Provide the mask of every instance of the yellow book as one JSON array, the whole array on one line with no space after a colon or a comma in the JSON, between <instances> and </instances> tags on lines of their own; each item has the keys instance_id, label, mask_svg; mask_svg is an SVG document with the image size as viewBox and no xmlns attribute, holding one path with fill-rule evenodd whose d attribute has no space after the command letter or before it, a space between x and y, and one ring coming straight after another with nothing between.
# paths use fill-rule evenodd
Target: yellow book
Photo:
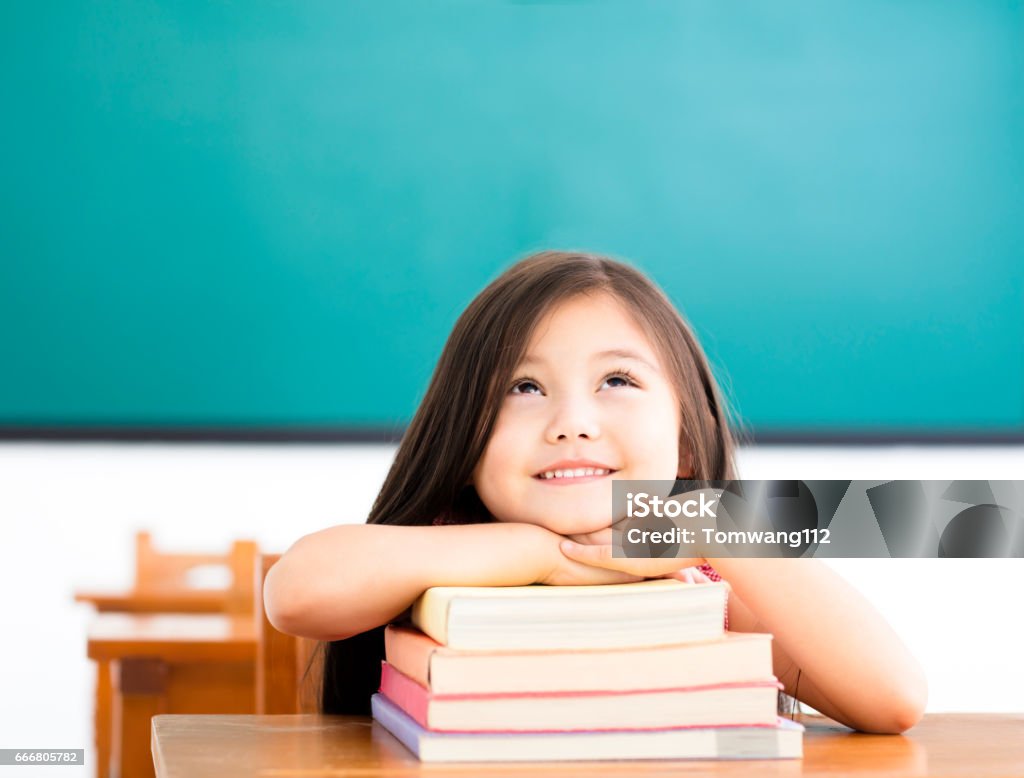
<instances>
[{"instance_id":1,"label":"yellow book","mask_svg":"<svg viewBox=\"0 0 1024 778\"><path fill-rule=\"evenodd\" d=\"M459 649L501 649L546 650L651 646L719 639L724 635L724 618L729 586L724 582L688 584L672 579L658 579L633 583L596 586L436 587L427 590L412 606L412 622L441 645Z\"/></svg>"}]
</instances>

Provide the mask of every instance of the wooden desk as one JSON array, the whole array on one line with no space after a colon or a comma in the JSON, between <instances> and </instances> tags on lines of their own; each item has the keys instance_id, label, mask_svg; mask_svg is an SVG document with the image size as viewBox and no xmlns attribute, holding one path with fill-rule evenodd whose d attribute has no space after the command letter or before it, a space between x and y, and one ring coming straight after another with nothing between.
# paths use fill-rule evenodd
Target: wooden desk
<instances>
[{"instance_id":1,"label":"wooden desk","mask_svg":"<svg viewBox=\"0 0 1024 778\"><path fill-rule=\"evenodd\" d=\"M253 616L100 614L89 627L88 656L97 662L96 726L97 776L136 778L153 775L150 741L151 716L168 713L254 713L257 634Z\"/></svg>"},{"instance_id":2,"label":"wooden desk","mask_svg":"<svg viewBox=\"0 0 1024 778\"><path fill-rule=\"evenodd\" d=\"M222 613L227 610L228 596L224 590L195 589L178 591L85 591L75 592L74 601L92 604L99 613L111 612L126 613L184 613L189 614Z\"/></svg>"},{"instance_id":3,"label":"wooden desk","mask_svg":"<svg viewBox=\"0 0 1024 778\"><path fill-rule=\"evenodd\" d=\"M161 715L152 720L152 748L158 778L230 778L234 776L260 776L264 778L370 777L499 775L538 778L545 775L676 776L683 773L746 776L994 776L1024 776L1024 715L932 714L902 737L858 734L823 717L798 717L805 725L804 760L710 762L664 761L468 764L422 764L386 731L366 717L306 715L230 716Z\"/></svg>"}]
</instances>

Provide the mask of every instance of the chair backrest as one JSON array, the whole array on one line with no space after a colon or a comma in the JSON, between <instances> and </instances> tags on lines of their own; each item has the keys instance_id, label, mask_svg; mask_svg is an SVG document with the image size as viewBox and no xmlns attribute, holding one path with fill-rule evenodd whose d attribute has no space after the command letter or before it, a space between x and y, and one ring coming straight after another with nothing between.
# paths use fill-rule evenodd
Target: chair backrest
<instances>
[{"instance_id":1,"label":"chair backrest","mask_svg":"<svg viewBox=\"0 0 1024 778\"><path fill-rule=\"evenodd\" d=\"M267 618L263 606L263 585L267 572L280 558L280 554L260 554L258 559L255 583L254 609L258 637L256 679L256 714L278 714L315 713L319 711L318 685L322 674L317 641L285 634L274 628Z\"/></svg>"},{"instance_id":2,"label":"chair backrest","mask_svg":"<svg viewBox=\"0 0 1024 778\"><path fill-rule=\"evenodd\" d=\"M189 554L161 553L153 547L151 535L146 530L136 533L135 591L142 594L179 592L196 588L189 580L189 575L198 568L210 566L224 567L229 571L231 582L225 590L224 612L243 614L252 612L254 599L254 575L258 550L256 542L249 540L236 540L227 554Z\"/></svg>"}]
</instances>

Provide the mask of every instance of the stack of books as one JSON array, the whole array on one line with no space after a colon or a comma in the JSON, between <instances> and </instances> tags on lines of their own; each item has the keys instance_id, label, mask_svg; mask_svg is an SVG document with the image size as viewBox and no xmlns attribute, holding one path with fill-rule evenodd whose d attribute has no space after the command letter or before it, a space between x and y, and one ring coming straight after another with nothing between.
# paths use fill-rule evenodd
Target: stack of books
<instances>
[{"instance_id":1,"label":"stack of books","mask_svg":"<svg viewBox=\"0 0 1024 778\"><path fill-rule=\"evenodd\" d=\"M424 762L643 759L761 759L802 757L802 725L777 717L777 693L781 686L772 673L771 635L726 632L722 626L728 591L727 583L689 584L663 579L607 586L439 587L428 590L413 606L411 625L388 625L380 690L372 699L373 717Z\"/></svg>"}]
</instances>

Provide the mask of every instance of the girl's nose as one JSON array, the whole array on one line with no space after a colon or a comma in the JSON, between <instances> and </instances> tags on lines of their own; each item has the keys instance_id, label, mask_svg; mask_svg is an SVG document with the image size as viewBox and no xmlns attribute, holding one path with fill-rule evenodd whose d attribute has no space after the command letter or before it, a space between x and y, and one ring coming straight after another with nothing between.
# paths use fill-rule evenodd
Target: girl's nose
<instances>
[{"instance_id":1,"label":"girl's nose","mask_svg":"<svg viewBox=\"0 0 1024 778\"><path fill-rule=\"evenodd\" d=\"M571 399L558 403L554 408L554 412L547 427L545 436L548 442L553 443L580 438L595 440L600 436L600 425L596 408L589 401L577 399Z\"/></svg>"}]
</instances>

